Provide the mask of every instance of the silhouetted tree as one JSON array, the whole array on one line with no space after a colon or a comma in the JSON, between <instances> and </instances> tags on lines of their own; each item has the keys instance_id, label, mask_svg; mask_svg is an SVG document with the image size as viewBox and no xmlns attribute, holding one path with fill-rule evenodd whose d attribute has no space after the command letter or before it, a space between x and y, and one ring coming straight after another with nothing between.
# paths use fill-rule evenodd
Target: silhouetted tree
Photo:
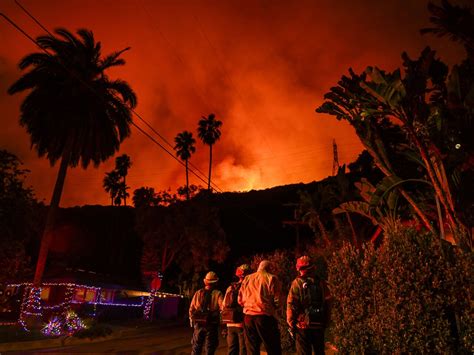
<instances>
[{"instance_id":1,"label":"silhouetted tree","mask_svg":"<svg viewBox=\"0 0 474 355\"><path fill-rule=\"evenodd\" d=\"M207 116L209 117L204 117L199 121L198 130L198 136L204 144L209 145L210 150L209 163L208 186L208 190L210 190L212 161L212 148L216 141L220 139L221 134L220 127L222 126L222 122L216 119L214 113Z\"/></svg>"},{"instance_id":2,"label":"silhouetted tree","mask_svg":"<svg viewBox=\"0 0 474 355\"><path fill-rule=\"evenodd\" d=\"M183 186L177 188L177 196L179 196L182 200L185 195L187 197L189 191L189 197L192 198L198 194L205 188L201 187L203 186L191 184L189 187Z\"/></svg>"},{"instance_id":3,"label":"silhouetted tree","mask_svg":"<svg viewBox=\"0 0 474 355\"><path fill-rule=\"evenodd\" d=\"M131 114L130 109L136 106L136 95L126 82L121 80L110 80L105 72L108 68L125 64L124 60L118 57L127 49L102 57L100 42L95 41L92 31L84 29L77 30L78 37L65 29L57 29L53 35L38 36L37 43L50 54L41 51L27 55L19 63L20 70L31 69L9 88L9 95L30 90L21 106L20 124L25 127L30 135L32 145L41 157L46 156L52 165L61 160L60 166L42 239L34 280L36 287L40 284L43 273L68 166L76 166L80 163L86 169L91 162L96 166L115 154L121 143L130 133Z\"/></svg>"},{"instance_id":4,"label":"silhouetted tree","mask_svg":"<svg viewBox=\"0 0 474 355\"><path fill-rule=\"evenodd\" d=\"M129 194L125 191L129 188L126 184L126 177L130 168L132 164L130 158L127 154L124 154L116 158L115 163L115 169L120 177L122 178L122 183L120 187L119 194L123 200L124 202L125 207L126 205L126 198Z\"/></svg>"},{"instance_id":5,"label":"silhouetted tree","mask_svg":"<svg viewBox=\"0 0 474 355\"><path fill-rule=\"evenodd\" d=\"M128 185L127 187L124 181L119 181L118 185L118 189L117 194L114 200L114 205L119 206L121 206L122 202L126 200L126 198L130 196L127 190L129 189Z\"/></svg>"},{"instance_id":6,"label":"silhouetted tree","mask_svg":"<svg viewBox=\"0 0 474 355\"><path fill-rule=\"evenodd\" d=\"M135 208L138 208L154 206L158 205L159 201L159 200L156 193L155 192L154 188L148 187L140 187L134 191L132 199L134 204Z\"/></svg>"},{"instance_id":7,"label":"silhouetted tree","mask_svg":"<svg viewBox=\"0 0 474 355\"><path fill-rule=\"evenodd\" d=\"M186 178L187 200L191 199L190 198L189 189L188 166L188 161L192 154L196 151L195 144L196 142L191 132L185 131L179 133L175 138L175 145L174 149L176 150L176 154L179 158L185 162L186 174Z\"/></svg>"},{"instance_id":8,"label":"silhouetted tree","mask_svg":"<svg viewBox=\"0 0 474 355\"><path fill-rule=\"evenodd\" d=\"M472 248L472 242L463 212L457 204L455 193L457 181L474 169L464 164L472 159L474 152L472 138L464 132L472 132L472 103L465 99L474 87L474 71L465 70L463 80L465 85L460 85L458 69L453 69L454 73L448 78L448 67L435 56L435 52L429 48L425 48L418 59L412 60L403 52L404 74L398 69L390 74L372 66L359 76L350 69L350 77L345 76L325 96L326 102L316 111L330 114L347 121L355 127L357 133L368 152L372 155L378 167L386 176L384 184L386 193L396 188L410 204L429 230L433 228L421 206L427 204L427 197L418 202L400 186L406 182L423 182L423 186L431 185L434 191L430 198L434 206L433 198L440 202L444 213L440 218L439 227L442 236L444 221L448 224L456 242L466 248ZM405 136L405 143L398 146L405 150L406 160L418 161L426 174L422 179L400 179L400 173L393 168L393 162L387 154L385 142L381 138L380 131L388 120L396 123ZM415 192L415 198L421 196Z\"/></svg>"},{"instance_id":9,"label":"silhouetted tree","mask_svg":"<svg viewBox=\"0 0 474 355\"><path fill-rule=\"evenodd\" d=\"M164 190L157 192L156 197L157 195L158 205L164 206L168 206L178 201L178 198L176 194L171 193L171 189L169 188L168 190Z\"/></svg>"},{"instance_id":10,"label":"silhouetted tree","mask_svg":"<svg viewBox=\"0 0 474 355\"><path fill-rule=\"evenodd\" d=\"M32 189L23 185L28 171L21 168L22 163L15 155L5 150L0 150L0 283L24 280L31 272L30 256L26 252L26 247L31 238L40 230L40 226L38 213L38 204L34 196Z\"/></svg>"},{"instance_id":11,"label":"silhouetted tree","mask_svg":"<svg viewBox=\"0 0 474 355\"><path fill-rule=\"evenodd\" d=\"M103 186L106 192L109 193L111 200L111 205L114 205L115 203L116 198L119 193L120 186L120 177L117 171L113 170L114 171L108 172L107 171L106 175L103 180Z\"/></svg>"},{"instance_id":12,"label":"silhouetted tree","mask_svg":"<svg viewBox=\"0 0 474 355\"><path fill-rule=\"evenodd\" d=\"M218 210L205 205L193 199L189 204L176 203L165 208L160 206L155 208L142 209L137 212L137 219L136 228L143 241L143 250L141 263L142 271L158 270L165 274L168 268L174 263L184 272L205 270L209 265L209 261L223 262L229 250L224 232L220 225Z\"/></svg>"},{"instance_id":13,"label":"silhouetted tree","mask_svg":"<svg viewBox=\"0 0 474 355\"><path fill-rule=\"evenodd\" d=\"M474 16L471 12L470 8L453 5L448 0L442 0L441 7L430 2L428 8L431 14L430 21L435 27L425 28L420 31L422 34L431 33L439 37L447 36L452 40L460 43L464 45L469 57L474 61Z\"/></svg>"}]
</instances>

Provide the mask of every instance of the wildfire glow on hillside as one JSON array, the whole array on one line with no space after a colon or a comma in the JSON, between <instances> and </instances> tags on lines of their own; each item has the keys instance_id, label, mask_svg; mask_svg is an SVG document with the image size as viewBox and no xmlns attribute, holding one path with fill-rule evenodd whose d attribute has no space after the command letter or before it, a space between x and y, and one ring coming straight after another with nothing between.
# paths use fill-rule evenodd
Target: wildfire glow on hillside
<instances>
[{"instance_id":1,"label":"wildfire glow on hillside","mask_svg":"<svg viewBox=\"0 0 474 355\"><path fill-rule=\"evenodd\" d=\"M457 46L446 47L446 41L419 34L419 29L428 25L426 1L372 0L345 1L201 0L190 1L114 0L93 1L23 0L22 4L50 30L61 27L74 31L80 28L89 28L102 44L104 54L131 47L123 56L127 63L110 71L109 77L125 79L138 94L137 112L171 143L178 132L185 130L192 131L197 140L197 151L190 161L207 175L208 149L197 138L197 121L212 112L223 122L221 138L214 147L213 182L224 191L240 191L323 179L330 174L333 162L332 141L336 140L339 150L339 163L348 163L356 159L362 148L351 127L328 116L316 114L313 110L322 102L324 93L352 66L357 72L372 64L390 70L400 65L400 55L403 50L416 57L426 45L432 46L446 62L453 63L461 56L462 48ZM18 122L20 104L24 95L9 96L6 89L21 75L16 63L27 54L38 50L31 42L6 22L0 22L0 110L1 114L0 147L15 153L30 171L29 181L39 198L49 201L58 170L31 150L28 135ZM127 180L131 192L138 187L147 186L160 190L181 186L185 184L184 168L138 130L132 127L132 136L124 142L118 154L126 153L131 157L132 165ZM113 169L114 159L110 159L96 169L69 169L61 205L66 206L89 204L109 204L109 198L102 188L104 173ZM33 37L44 33L13 1L2 1L0 9ZM135 123L166 146L145 124L135 117ZM190 174L190 184L206 185Z\"/></svg>"}]
</instances>

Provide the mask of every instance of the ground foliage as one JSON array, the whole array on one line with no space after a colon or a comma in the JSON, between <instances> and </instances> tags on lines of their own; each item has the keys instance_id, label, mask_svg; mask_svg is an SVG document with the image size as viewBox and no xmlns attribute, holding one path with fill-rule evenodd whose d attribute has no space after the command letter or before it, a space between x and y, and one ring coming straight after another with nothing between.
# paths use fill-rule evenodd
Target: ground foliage
<instances>
[{"instance_id":1,"label":"ground foliage","mask_svg":"<svg viewBox=\"0 0 474 355\"><path fill-rule=\"evenodd\" d=\"M335 342L341 353L359 353L374 352L387 354L398 353L442 353L449 354L470 353L473 349L473 337L474 331L472 320L473 255L438 239L430 233L420 233L413 229L400 229L389 233L379 249L375 249L371 243L359 250L346 243L341 250L335 253L329 264L328 283L333 299L332 322Z\"/></svg>"},{"instance_id":2,"label":"ground foliage","mask_svg":"<svg viewBox=\"0 0 474 355\"><path fill-rule=\"evenodd\" d=\"M22 280L31 273L31 259L28 247L33 237L38 231L40 227L39 218L41 211L31 188L25 185L25 181L28 171L22 168L22 162L13 154L5 150L0 150L0 282L16 280Z\"/></svg>"},{"instance_id":3,"label":"ground foliage","mask_svg":"<svg viewBox=\"0 0 474 355\"><path fill-rule=\"evenodd\" d=\"M173 204L167 207L159 206L144 208L137 210L137 217L136 229L143 242L143 251L141 259L142 271L158 271L165 275L168 269L173 266L179 268L179 272L188 275L197 272L201 272L208 269L210 262L222 263L225 259L229 250L226 239L226 235L220 224L218 209L210 205L204 200L192 200Z\"/></svg>"}]
</instances>

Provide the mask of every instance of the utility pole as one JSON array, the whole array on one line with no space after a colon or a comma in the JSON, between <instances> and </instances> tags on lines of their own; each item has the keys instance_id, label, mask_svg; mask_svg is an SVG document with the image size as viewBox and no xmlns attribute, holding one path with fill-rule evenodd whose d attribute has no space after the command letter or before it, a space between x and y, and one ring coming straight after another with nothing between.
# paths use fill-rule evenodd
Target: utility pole
<instances>
[{"instance_id":1,"label":"utility pole","mask_svg":"<svg viewBox=\"0 0 474 355\"><path fill-rule=\"evenodd\" d=\"M301 225L305 225L306 223L300 220L298 215L297 208L295 208L299 205L295 203L288 203L283 206L294 207L294 219L292 220L286 220L282 221L283 225L286 225L291 226L295 228L296 236L296 253L298 254L300 251L300 227Z\"/></svg>"}]
</instances>

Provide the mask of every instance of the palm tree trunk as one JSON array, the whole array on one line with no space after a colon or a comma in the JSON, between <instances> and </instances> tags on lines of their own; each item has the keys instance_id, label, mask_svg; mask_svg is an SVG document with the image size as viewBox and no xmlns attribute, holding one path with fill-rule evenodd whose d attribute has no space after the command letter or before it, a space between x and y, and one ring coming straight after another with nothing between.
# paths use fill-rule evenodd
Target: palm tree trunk
<instances>
[{"instance_id":1,"label":"palm tree trunk","mask_svg":"<svg viewBox=\"0 0 474 355\"><path fill-rule=\"evenodd\" d=\"M52 239L54 226L58 210L62 192L70 159L72 144L70 146L65 152L62 157L60 166L51 201L45 226L42 237L40 249L37 262L33 284L36 288L40 286L44 271L50 243Z\"/></svg>"},{"instance_id":2,"label":"palm tree trunk","mask_svg":"<svg viewBox=\"0 0 474 355\"><path fill-rule=\"evenodd\" d=\"M72 142L68 144L62 157L58 174L48 212L45 226L43 232L33 283L27 298L23 299L22 310L20 314L20 320L25 321L31 326L35 328L39 327L41 323L41 310L38 314L38 309L34 308L41 294L41 289L40 289L47 258L50 244L53 236L54 227L67 171L70 159L72 147Z\"/></svg>"},{"instance_id":3,"label":"palm tree trunk","mask_svg":"<svg viewBox=\"0 0 474 355\"><path fill-rule=\"evenodd\" d=\"M211 175L212 159L212 144L210 144L210 152L209 167L208 184L208 189L210 192L211 188L210 185L211 179Z\"/></svg>"},{"instance_id":4,"label":"palm tree trunk","mask_svg":"<svg viewBox=\"0 0 474 355\"><path fill-rule=\"evenodd\" d=\"M188 170L188 159L185 160L186 174L186 192L187 200L189 200L190 199L189 188Z\"/></svg>"}]
</instances>

